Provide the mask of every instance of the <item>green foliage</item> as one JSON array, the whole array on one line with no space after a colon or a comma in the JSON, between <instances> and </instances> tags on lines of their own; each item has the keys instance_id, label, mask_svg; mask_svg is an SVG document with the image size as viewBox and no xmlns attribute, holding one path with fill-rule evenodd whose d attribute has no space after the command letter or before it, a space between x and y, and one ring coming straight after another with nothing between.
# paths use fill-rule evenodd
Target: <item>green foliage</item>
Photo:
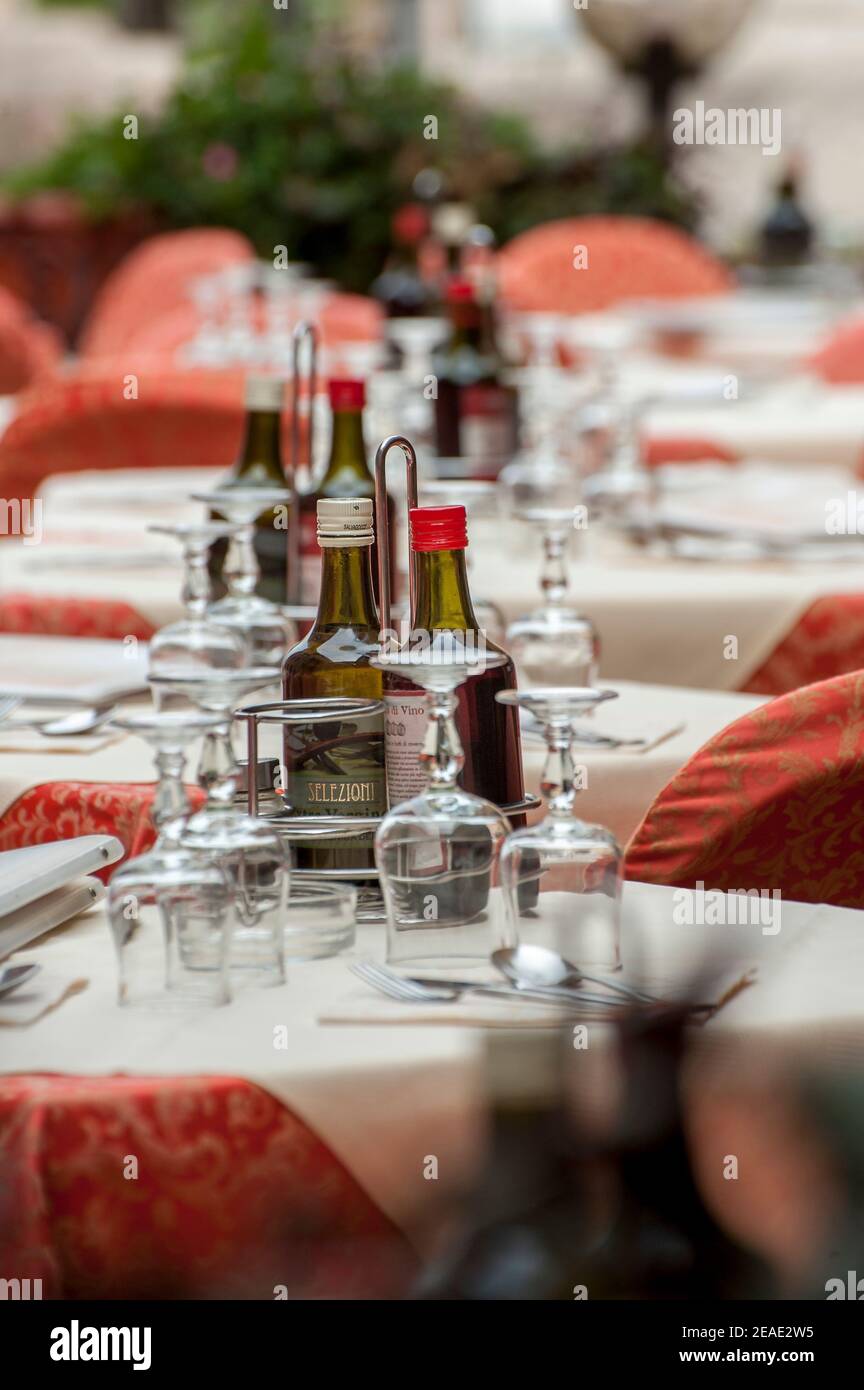
<instances>
[{"instance_id":1,"label":"green foliage","mask_svg":"<svg viewBox=\"0 0 864 1390\"><path fill-rule=\"evenodd\" d=\"M92 218L104 219L135 205L146 205L166 226L223 225L246 232L264 257L283 244L291 255L351 288L364 289L380 268L386 250L391 214L409 195L417 171L432 164L444 173L451 195L470 200L503 238L541 219L581 211L639 211L680 218L682 211L659 166L634 153L609 160L541 158L526 125L517 118L475 109L451 89L404 67L369 68L348 57L320 24L321 4L317 6L318 23L260 6L196 11L197 43L179 84L159 116L140 118L137 140L125 138L123 115L79 125L49 160L9 177L6 189L19 196L50 187L76 191ZM437 140L424 139L424 120L432 114L438 119ZM202 15L208 18L209 41L201 42Z\"/></svg>"}]
</instances>

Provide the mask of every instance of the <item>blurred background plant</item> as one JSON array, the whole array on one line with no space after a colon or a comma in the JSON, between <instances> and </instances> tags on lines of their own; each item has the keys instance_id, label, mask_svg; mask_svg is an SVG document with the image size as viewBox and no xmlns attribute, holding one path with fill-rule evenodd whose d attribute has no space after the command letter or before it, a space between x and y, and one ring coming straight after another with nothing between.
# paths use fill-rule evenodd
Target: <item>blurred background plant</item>
<instances>
[{"instance_id":1,"label":"blurred background plant","mask_svg":"<svg viewBox=\"0 0 864 1390\"><path fill-rule=\"evenodd\" d=\"M365 290L385 259L393 211L410 196L415 175L430 164L442 173L447 196L470 202L503 241L545 218L590 212L644 213L690 224L695 219L693 201L647 147L543 152L523 118L475 106L449 86L426 77L403 63L360 60L340 38L338 0L298 0L292 10L207 2L181 7L188 54L182 77L158 116L141 116L137 138L127 138L124 113L78 124L54 154L5 177L4 191L19 198L50 189L76 194L90 220L107 220L143 207L164 227L220 225L246 232L262 256L272 257L275 245L348 288ZM437 119L437 139L424 138L424 123L431 114Z\"/></svg>"}]
</instances>

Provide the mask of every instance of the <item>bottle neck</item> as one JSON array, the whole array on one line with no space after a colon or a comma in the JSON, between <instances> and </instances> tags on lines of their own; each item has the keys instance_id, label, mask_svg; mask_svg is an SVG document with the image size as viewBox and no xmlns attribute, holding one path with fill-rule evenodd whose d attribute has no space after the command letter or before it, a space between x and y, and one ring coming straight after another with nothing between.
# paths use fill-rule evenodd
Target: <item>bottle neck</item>
<instances>
[{"instance_id":1,"label":"bottle neck","mask_svg":"<svg viewBox=\"0 0 864 1390\"><path fill-rule=\"evenodd\" d=\"M325 477L329 477L349 471L366 480L372 477L367 463L363 431L362 411L358 410L335 411L333 417L331 450Z\"/></svg>"},{"instance_id":2,"label":"bottle neck","mask_svg":"<svg viewBox=\"0 0 864 1390\"><path fill-rule=\"evenodd\" d=\"M435 630L478 631L478 623L473 607L467 577L465 549L455 550L420 551L412 553L415 566L415 596L412 629L431 632Z\"/></svg>"},{"instance_id":3,"label":"bottle neck","mask_svg":"<svg viewBox=\"0 0 864 1390\"><path fill-rule=\"evenodd\" d=\"M321 585L318 611L313 630L330 627L364 627L378 631L378 615L373 591L371 567L371 545L359 546L327 546L321 548L322 562Z\"/></svg>"},{"instance_id":4,"label":"bottle neck","mask_svg":"<svg viewBox=\"0 0 864 1390\"><path fill-rule=\"evenodd\" d=\"M247 414L244 440L236 474L242 477L257 468L263 470L284 486L285 473L281 453L281 416L279 411L250 410Z\"/></svg>"}]
</instances>

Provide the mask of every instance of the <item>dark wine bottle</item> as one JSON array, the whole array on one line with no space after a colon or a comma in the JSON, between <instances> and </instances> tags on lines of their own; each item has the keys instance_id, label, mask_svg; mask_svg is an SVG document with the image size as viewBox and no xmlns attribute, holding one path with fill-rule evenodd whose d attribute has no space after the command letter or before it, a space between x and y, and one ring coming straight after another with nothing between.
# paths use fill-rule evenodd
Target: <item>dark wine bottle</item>
<instances>
[{"instance_id":1,"label":"dark wine bottle","mask_svg":"<svg viewBox=\"0 0 864 1390\"><path fill-rule=\"evenodd\" d=\"M245 404L247 412L244 439L240 456L228 477L221 485L228 488L288 487L281 451L281 421L285 384L280 378L262 375L249 375L246 382ZM292 504L264 512L256 521L255 548L260 570L256 593L278 604L289 603L288 552L292 523ZM218 541L211 547L209 567L213 597L221 597L227 592L221 574L227 547L227 541Z\"/></svg>"},{"instance_id":2,"label":"dark wine bottle","mask_svg":"<svg viewBox=\"0 0 864 1390\"><path fill-rule=\"evenodd\" d=\"M455 635L471 654L502 651L480 628L471 601L464 556L468 542L465 506L412 508L409 513L412 558L415 568L415 592L409 641L427 643L431 651L451 649ZM461 787L501 807L521 801L525 796L518 711L495 700L497 691L516 687L516 671L510 656L504 664L471 676L459 690L456 723L466 761L459 779ZM385 691L387 714L387 774L390 805L406 800L424 790L426 780L418 760L426 728L424 691L402 678L388 674Z\"/></svg>"},{"instance_id":3,"label":"dark wine bottle","mask_svg":"<svg viewBox=\"0 0 864 1390\"><path fill-rule=\"evenodd\" d=\"M777 186L774 203L760 229L760 243L762 264L769 268L785 269L804 265L811 259L814 241L814 226L801 203L799 193L799 179L796 167L791 165Z\"/></svg>"},{"instance_id":4,"label":"dark wine bottle","mask_svg":"<svg viewBox=\"0 0 864 1390\"><path fill-rule=\"evenodd\" d=\"M323 499L317 502L317 531L322 557L320 595L315 623L306 635L287 655L282 666L282 698L353 697L378 700L382 695L382 674L368 664L379 649L379 620L372 587L370 556L374 534L372 501L363 498ZM328 816L379 816L386 812L384 714L369 718L328 720L285 728L283 788L286 803L296 814ZM348 840L325 837L297 852L297 867L321 869L367 869L375 866L371 841L360 836Z\"/></svg>"},{"instance_id":5,"label":"dark wine bottle","mask_svg":"<svg viewBox=\"0 0 864 1390\"><path fill-rule=\"evenodd\" d=\"M317 503L323 499L375 499L375 482L368 463L363 430L364 382L352 379L333 379L328 382L328 392L332 413L332 437L328 465L318 484L300 497L300 583L301 603L317 604L321 585L322 565L317 536ZM372 548L372 581L376 602L378 595L377 543ZM388 500L391 536L395 536L395 520L392 499ZM395 568L391 557L391 592L395 592Z\"/></svg>"},{"instance_id":6,"label":"dark wine bottle","mask_svg":"<svg viewBox=\"0 0 864 1390\"><path fill-rule=\"evenodd\" d=\"M376 298L390 318L419 317L430 314L433 308L431 286L424 280L418 265L418 250L429 229L429 218L426 210L421 204L409 203L400 208L393 217L391 226L392 250L381 273L371 286L371 295Z\"/></svg>"},{"instance_id":7,"label":"dark wine bottle","mask_svg":"<svg viewBox=\"0 0 864 1390\"><path fill-rule=\"evenodd\" d=\"M725 1300L776 1297L776 1285L766 1265L723 1230L709 1210L694 1177L680 1101L685 1017L666 1012L627 1020L621 1030L622 1102L609 1140L587 1132L584 1107L581 1131L574 1117L586 1052L576 1052L567 1034L495 1033L487 1043L488 1147L485 1165L463 1212L460 1233L422 1281L418 1296L433 1299L566 1300Z\"/></svg>"},{"instance_id":8,"label":"dark wine bottle","mask_svg":"<svg viewBox=\"0 0 864 1390\"><path fill-rule=\"evenodd\" d=\"M435 422L436 452L450 471L458 458L459 475L493 481L518 448L518 403L516 390L503 381L505 365L496 343L494 327L494 303L479 301L475 284L461 277L450 280L446 295L450 327L448 340L433 356L433 373L436 381Z\"/></svg>"}]
</instances>

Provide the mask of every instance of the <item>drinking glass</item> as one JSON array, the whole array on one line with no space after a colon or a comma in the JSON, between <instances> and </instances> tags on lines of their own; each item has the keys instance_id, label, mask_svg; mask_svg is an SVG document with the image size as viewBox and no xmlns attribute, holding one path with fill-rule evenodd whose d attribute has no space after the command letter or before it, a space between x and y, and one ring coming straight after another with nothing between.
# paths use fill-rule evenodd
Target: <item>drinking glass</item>
<instances>
[{"instance_id":1,"label":"drinking glass","mask_svg":"<svg viewBox=\"0 0 864 1390\"><path fill-rule=\"evenodd\" d=\"M617 694L607 690L552 687L545 689L497 692L496 700L529 711L543 727L548 750L540 787L546 804L546 817L539 823L510 833L500 852L500 874L506 905L508 944L515 945L523 941L551 946L578 967L609 973L620 968L620 892L622 857L617 841L607 829L578 820L572 812L578 787L572 752L575 720ZM535 884L536 896L526 891Z\"/></svg>"},{"instance_id":2,"label":"drinking glass","mask_svg":"<svg viewBox=\"0 0 864 1390\"><path fill-rule=\"evenodd\" d=\"M370 664L419 684L426 690L428 725L420 761L428 774L427 791L389 810L375 834L375 851L387 913L388 961L428 966L451 965L455 962L488 962L491 952L503 943L505 926L497 877L498 852L510 827L500 810L491 803L460 788L456 781L465 761L455 722L458 688L469 678L506 661L503 653L460 651L454 642L452 649L385 651Z\"/></svg>"},{"instance_id":3,"label":"drinking glass","mask_svg":"<svg viewBox=\"0 0 864 1390\"><path fill-rule=\"evenodd\" d=\"M256 520L263 512L282 507L285 513L287 534L287 506L292 502L293 494L289 489L267 488L224 487L205 492L192 494L193 500L201 502L224 515L233 528L222 571L228 592L225 597L209 605L208 614L211 619L247 637L250 663L278 666L297 635L296 627L277 605L255 592L261 574L254 546Z\"/></svg>"},{"instance_id":4,"label":"drinking glass","mask_svg":"<svg viewBox=\"0 0 864 1390\"><path fill-rule=\"evenodd\" d=\"M279 673L276 669L263 667L234 670L167 670L149 680L159 705L177 698L189 700L203 712L217 716L215 727L206 734L197 777L206 797L204 805L184 822L179 838L181 847L219 865L227 875L235 918L230 945L230 966L233 980L276 985L284 980L283 921L290 871L290 857L286 845L265 822L236 810L235 799L239 771L232 744L232 713L245 696L274 682ZM203 936L185 955L186 965L203 969L219 967L218 956Z\"/></svg>"},{"instance_id":5,"label":"drinking glass","mask_svg":"<svg viewBox=\"0 0 864 1390\"><path fill-rule=\"evenodd\" d=\"M541 679L567 685L590 686L597 676L598 636L592 622L568 604L567 552L572 534L584 520L579 478L574 467L551 451L541 448L528 452L503 469L498 482L509 515L534 527L541 533L544 557L540 580L542 602L537 608L508 626L506 639L518 669L529 680Z\"/></svg>"},{"instance_id":6,"label":"drinking glass","mask_svg":"<svg viewBox=\"0 0 864 1390\"><path fill-rule=\"evenodd\" d=\"M149 669L152 674L169 667L200 668L237 668L249 664L249 646L244 634L211 618L207 612L210 595L208 560L210 546L218 539L233 536L237 528L229 523L203 522L150 525L147 530L174 537L182 545L185 570L182 596L186 612L184 618L159 630L149 643Z\"/></svg>"},{"instance_id":7,"label":"drinking glass","mask_svg":"<svg viewBox=\"0 0 864 1390\"><path fill-rule=\"evenodd\" d=\"M297 872L292 877L284 928L285 961L292 962L330 957L350 947L355 941L358 891L352 884L322 882L313 876Z\"/></svg>"},{"instance_id":8,"label":"drinking glass","mask_svg":"<svg viewBox=\"0 0 864 1390\"><path fill-rule=\"evenodd\" d=\"M158 834L152 850L126 863L112 877L108 897L108 914L118 958L120 1004L167 1008L223 1004L229 1000L227 965L231 919L229 885L220 868L181 846L180 837L189 806L183 783L183 771L188 747L218 726L218 718L189 712L173 713L146 711L113 719L112 727L143 738L152 746L158 780L150 812ZM205 975L187 968L186 959L191 945L204 936L216 966Z\"/></svg>"}]
</instances>

